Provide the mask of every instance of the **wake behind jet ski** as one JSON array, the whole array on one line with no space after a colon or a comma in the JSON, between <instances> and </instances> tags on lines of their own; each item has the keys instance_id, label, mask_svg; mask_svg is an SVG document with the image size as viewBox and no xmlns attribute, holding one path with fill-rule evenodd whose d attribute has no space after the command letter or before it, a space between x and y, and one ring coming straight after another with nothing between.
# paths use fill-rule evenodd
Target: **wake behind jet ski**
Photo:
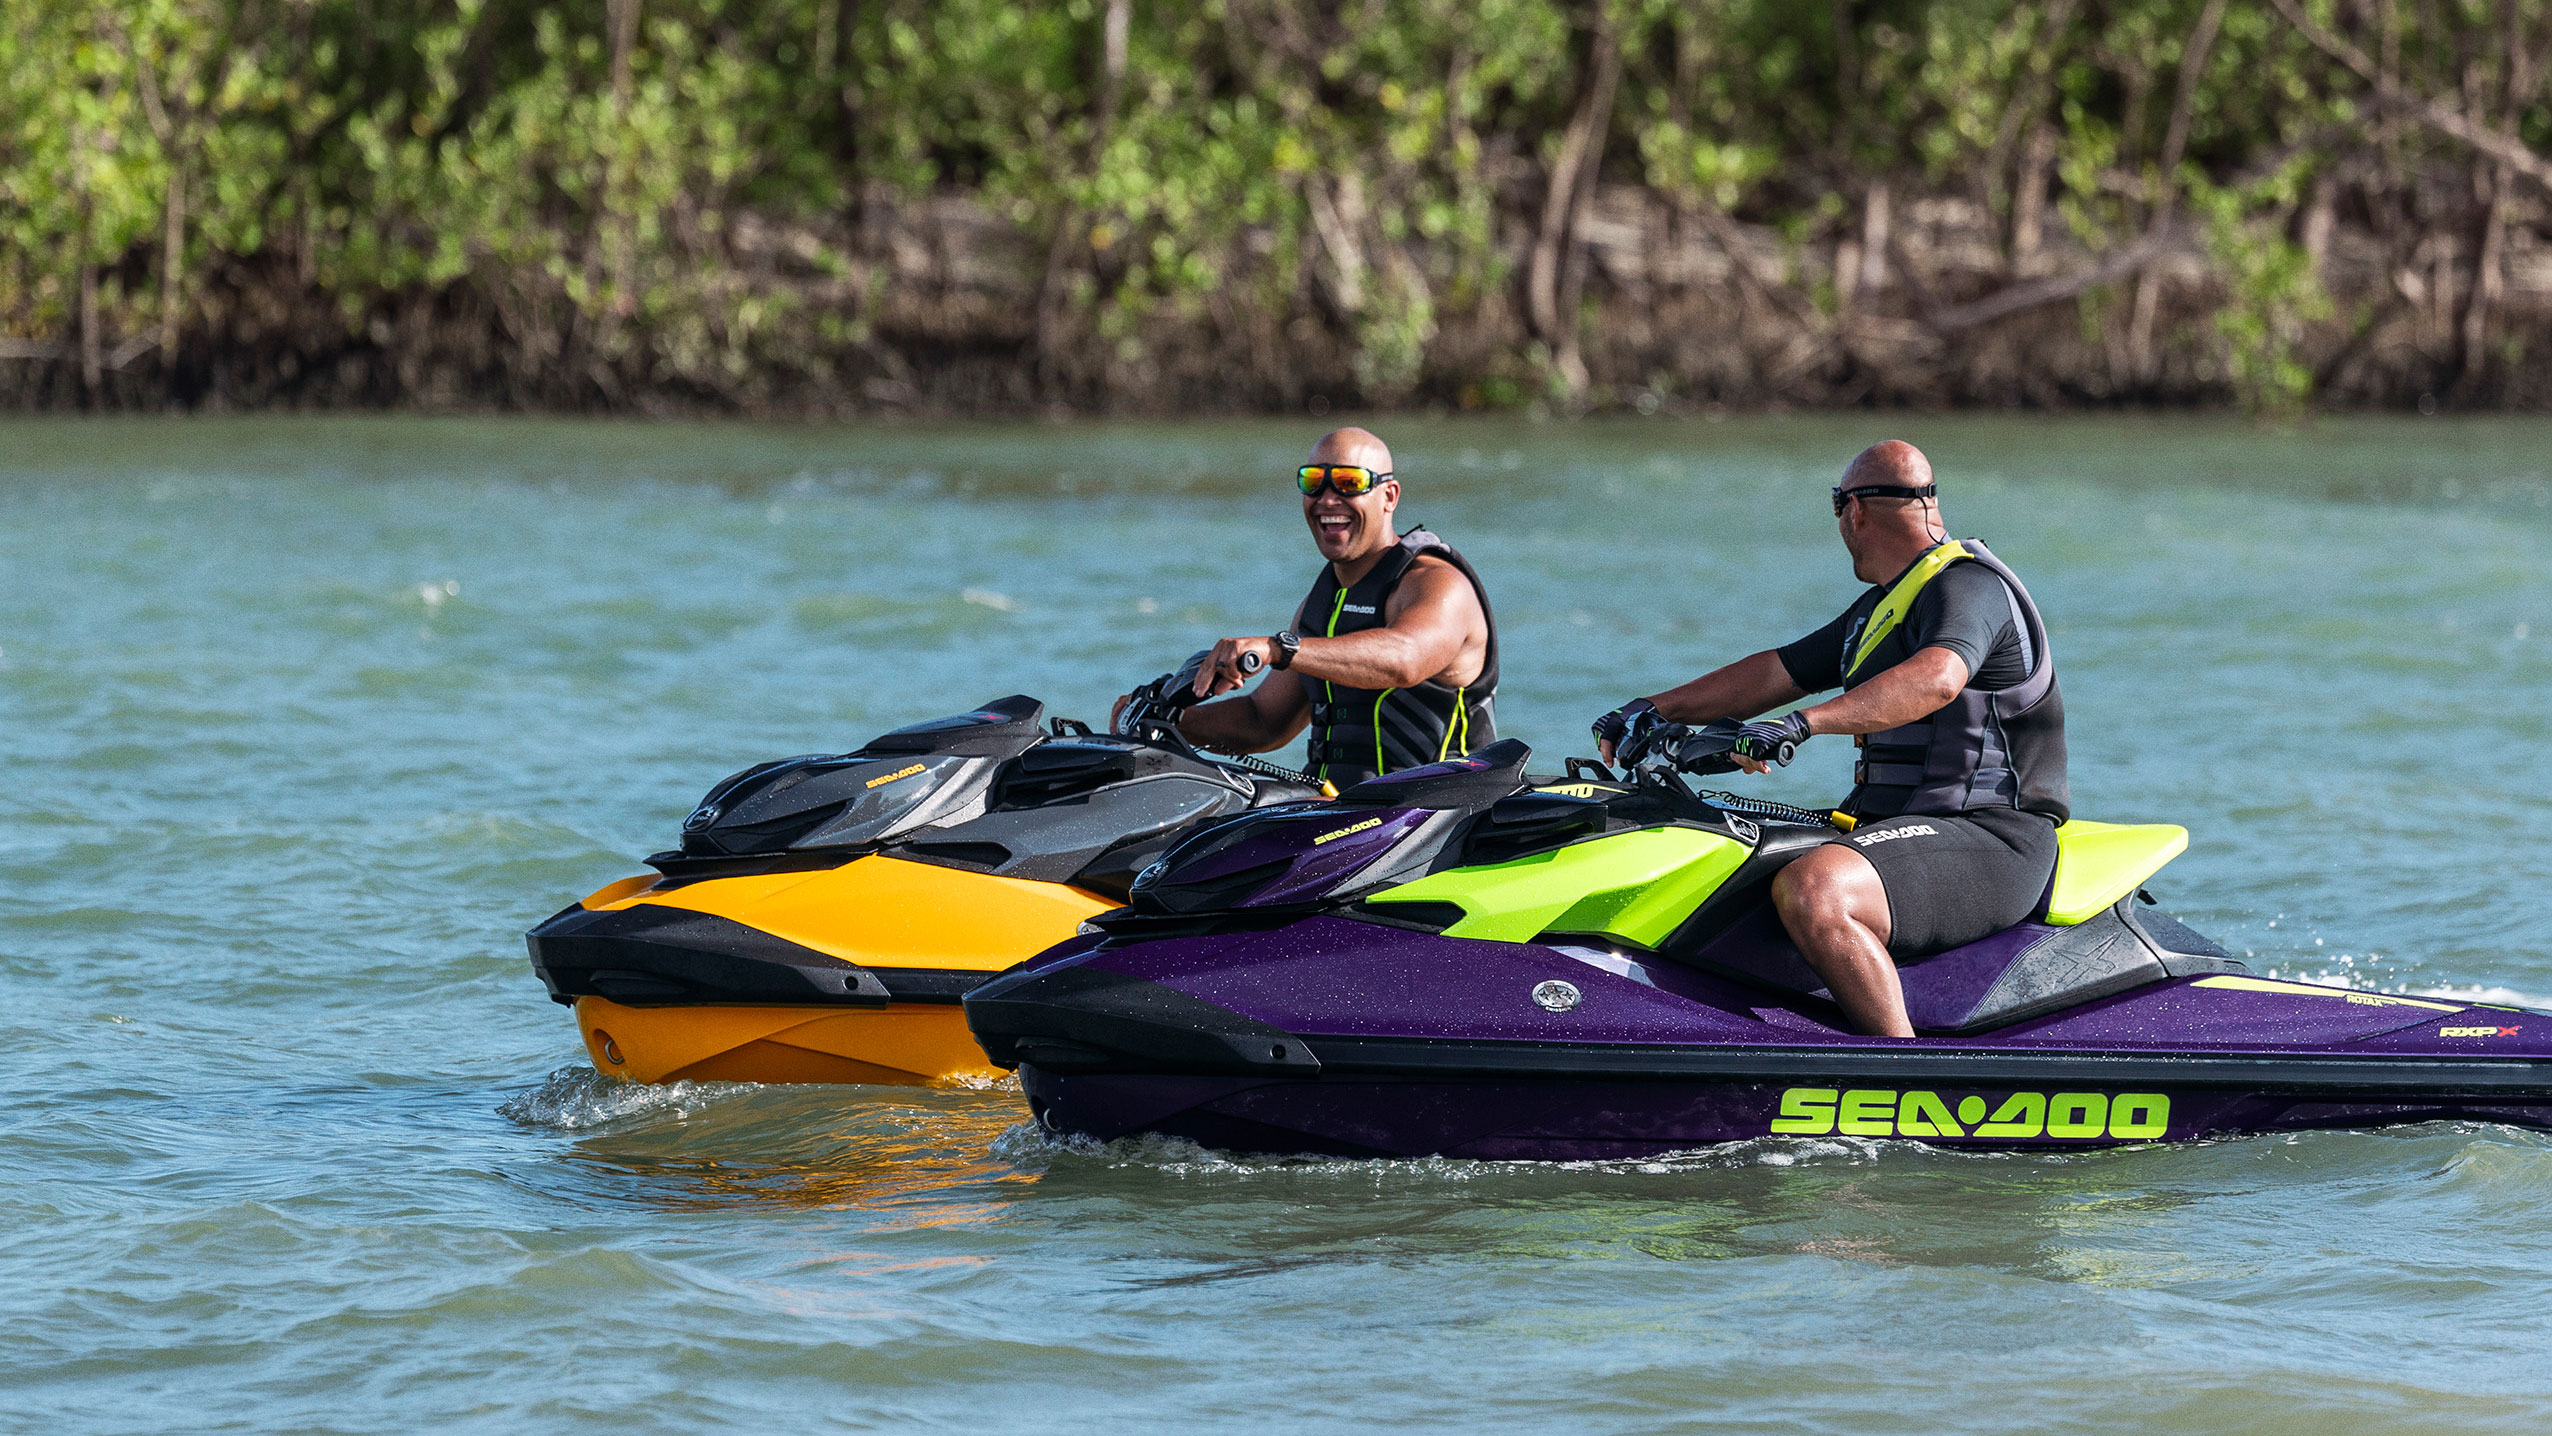
<instances>
[{"instance_id":1,"label":"wake behind jet ski","mask_svg":"<svg viewBox=\"0 0 2552 1436\"><path fill-rule=\"evenodd\" d=\"M1037 1120L1049 1130L1104 1139L1155 1131L1239 1151L1538 1159L1628 1157L1764 1136L1910 1138L1953 1147L2076 1147L2456 1117L2552 1128L2552 1013L2261 978L2152 904L2145 885L2187 842L2181 827L2066 823L2054 879L2032 920L1901 968L1915 1038L1858 1036L1790 942L1766 896L1774 874L1849 819L1691 788L1680 775L1731 771L1732 722L1668 730L1625 776L1573 758L1566 778L1527 778L1522 743L1358 784L1332 805L1273 807L1199 831L1135 881L1130 905L966 998L968 1022L996 1063L1016 1067Z\"/></svg>"},{"instance_id":2,"label":"wake behind jet ski","mask_svg":"<svg viewBox=\"0 0 2552 1436\"><path fill-rule=\"evenodd\" d=\"M1200 656L1137 692L1116 735L1062 719L1046 725L1042 703L1021 695L886 734L847 754L801 756L751 767L715 785L683 824L680 846L646 859L657 872L612 883L527 933L532 963L555 1001L571 1006L597 1069L648 1083L686 1078L774 1082L920 1082L997 1076L965 1029L957 1001L977 982L1058 941L1123 900L1133 875L1195 826L1266 804L1319 798L1313 779L1259 762L1205 758L1168 721L1189 702Z\"/></svg>"}]
</instances>

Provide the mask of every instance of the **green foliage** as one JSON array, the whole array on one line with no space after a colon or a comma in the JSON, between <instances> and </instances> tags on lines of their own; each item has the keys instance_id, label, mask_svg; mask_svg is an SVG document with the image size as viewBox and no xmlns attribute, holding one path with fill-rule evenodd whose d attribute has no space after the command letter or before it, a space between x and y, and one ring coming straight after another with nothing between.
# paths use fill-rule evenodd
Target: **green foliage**
<instances>
[{"instance_id":1,"label":"green foliage","mask_svg":"<svg viewBox=\"0 0 2552 1436\"><path fill-rule=\"evenodd\" d=\"M200 319L213 274L287 265L357 328L413 297L461 287L488 298L514 342L563 352L571 331L600 358L721 391L745 379L792 323L812 348L869 343L868 312L795 321L774 266L838 279L861 274L843 217L871 204L970 195L1049 260L1037 290L1124 355L1144 355L1150 326L1309 314L1336 329L1367 392L1388 399L1429 383L1432 342L1451 317L1508 304L1550 166L1603 43L1620 46L1621 82L1603 144L1605 182L1640 184L1673 205L1768 225L1798 251L1847 239L1872 182L1966 200L2006 235L2025 186L2052 187L2048 229L2096 256L2177 209L2201 238L2224 296L2214 325L2234 389L2272 408L2310 397L2298 341L2330 308L2292 236L2298 184L2359 121L2363 89L2263 0L2232 3L2185 99L2185 147L2166 173L2162 153L2201 0L1857 0L1840 8L1784 0L1386 0L1346 7L1303 0L1133 0L1122 73L1106 72L1103 0L640 0L631 50L615 64L611 0L17 0L0 32L0 322L12 336L68 335L87 280L109 335L140 333L170 304ZM2390 37L2369 34L2371 8L2314 0L2313 14L2396 60L2415 89L2479 96L2515 42L2552 37L2545 0L2382 7ZM2539 145L2552 131L2539 73L2529 93L2502 96L2504 128ZM2440 141L2396 128L2384 153L2404 165ZM1801 290L1830 312L1836 296L1801 266ZM2053 141L2049 171L2025 172L2040 131Z\"/></svg>"}]
</instances>

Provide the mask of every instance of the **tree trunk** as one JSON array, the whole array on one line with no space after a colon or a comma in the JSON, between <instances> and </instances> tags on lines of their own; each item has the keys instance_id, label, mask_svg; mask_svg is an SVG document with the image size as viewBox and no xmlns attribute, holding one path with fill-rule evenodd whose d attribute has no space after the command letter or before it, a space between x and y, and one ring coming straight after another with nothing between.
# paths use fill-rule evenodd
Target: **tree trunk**
<instances>
[{"instance_id":1,"label":"tree trunk","mask_svg":"<svg viewBox=\"0 0 2552 1436\"><path fill-rule=\"evenodd\" d=\"M611 288L610 313L624 319L635 313L636 265L636 215L634 135L629 120L634 83L633 51L639 25L641 0L608 0L608 21L610 28L610 94L615 136L607 202L611 210L608 264Z\"/></svg>"},{"instance_id":2,"label":"tree trunk","mask_svg":"<svg viewBox=\"0 0 2552 1436\"><path fill-rule=\"evenodd\" d=\"M1062 368L1059 355L1065 306L1069 288L1068 273L1086 230L1086 217L1077 203L1067 203L1050 243L1035 302L1035 341L1037 356L1037 386L1050 402L1061 402ZM1098 85L1094 97L1092 142L1081 166L1084 175L1095 175L1112 134L1130 49L1130 0L1109 0L1101 20Z\"/></svg>"},{"instance_id":3,"label":"tree trunk","mask_svg":"<svg viewBox=\"0 0 2552 1436\"><path fill-rule=\"evenodd\" d=\"M2326 270L2331 238L2336 221L2337 180L2332 174L2326 172L2316 178L2302 224L2302 243L2311 273L2319 283Z\"/></svg>"},{"instance_id":4,"label":"tree trunk","mask_svg":"<svg viewBox=\"0 0 2552 1436\"><path fill-rule=\"evenodd\" d=\"M2154 202L2148 233L2164 232L2175 217L2180 191L2178 171L2184 155L2195 93L2224 15L2227 0L2208 0L2183 48L2177 85L2156 176L2161 192ZM2154 378L2153 336L2164 280L2160 266L2148 267L2139 279L2128 338L2129 368L2139 382Z\"/></svg>"},{"instance_id":5,"label":"tree trunk","mask_svg":"<svg viewBox=\"0 0 2552 1436\"><path fill-rule=\"evenodd\" d=\"M1593 76L1565 131L1551 170L1527 279L1528 319L1549 348L1571 393L1583 390L1588 378L1579 348L1575 313L1562 313L1564 247L1573 242L1592 192L1612 114L1621 66L1620 44L1608 11L1598 4L1593 41Z\"/></svg>"},{"instance_id":6,"label":"tree trunk","mask_svg":"<svg viewBox=\"0 0 2552 1436\"><path fill-rule=\"evenodd\" d=\"M1835 154L1840 168L1849 171L1861 85L1850 0L1830 0L1829 15L1835 70L1837 127L1833 137Z\"/></svg>"},{"instance_id":7,"label":"tree trunk","mask_svg":"<svg viewBox=\"0 0 2552 1436\"><path fill-rule=\"evenodd\" d=\"M2460 391L2475 388L2482 384L2488 360L2486 344L2491 311L2501 297L2504 288L2503 255L2509 192L2514 179L2504 166L2493 166L2488 171L2489 200L2484 208L2474 279L2461 319L2462 365L2456 386Z\"/></svg>"},{"instance_id":8,"label":"tree trunk","mask_svg":"<svg viewBox=\"0 0 2552 1436\"><path fill-rule=\"evenodd\" d=\"M835 151L849 172L855 204L858 191L856 164L859 154L859 134L863 97L857 50L857 31L862 8L860 0L837 0L834 12L833 63L835 98Z\"/></svg>"},{"instance_id":9,"label":"tree trunk","mask_svg":"<svg viewBox=\"0 0 2552 1436\"><path fill-rule=\"evenodd\" d=\"M2023 278L2033 277L2042 245L2046 194L2052 175L2056 144L2055 130L2042 119L2034 125L2026 145L2017 173L2010 244L2013 275Z\"/></svg>"},{"instance_id":10,"label":"tree trunk","mask_svg":"<svg viewBox=\"0 0 2552 1436\"><path fill-rule=\"evenodd\" d=\"M160 271L160 322L157 340L163 371L174 385L174 366L183 305L186 204L184 161L192 139L191 116L173 118L148 53L118 24L117 34L134 63L137 90L145 115L168 166L163 209L163 244ZM182 83L175 97L184 102Z\"/></svg>"},{"instance_id":11,"label":"tree trunk","mask_svg":"<svg viewBox=\"0 0 2552 1436\"><path fill-rule=\"evenodd\" d=\"M77 291L77 324L84 402L93 408L97 404L102 381L102 360L97 307L97 269L90 256L94 243L94 203L90 191L89 137L85 126L74 122L70 141L72 178L79 196Z\"/></svg>"},{"instance_id":12,"label":"tree trunk","mask_svg":"<svg viewBox=\"0 0 2552 1436\"><path fill-rule=\"evenodd\" d=\"M172 154L164 205L164 228L161 272L160 361L164 371L173 377L184 304L184 244L187 204L182 172Z\"/></svg>"},{"instance_id":13,"label":"tree trunk","mask_svg":"<svg viewBox=\"0 0 2552 1436\"><path fill-rule=\"evenodd\" d=\"M1861 294L1874 296L1886 286L1888 257L1892 233L1892 207L1890 190L1884 182L1874 182L1869 186L1865 199L1858 274L1851 280Z\"/></svg>"},{"instance_id":14,"label":"tree trunk","mask_svg":"<svg viewBox=\"0 0 2552 1436\"><path fill-rule=\"evenodd\" d=\"M1112 136L1115 119L1120 103L1130 44L1130 0L1108 0L1103 22L1102 45L1102 77L1096 128L1096 150L1103 153Z\"/></svg>"},{"instance_id":15,"label":"tree trunk","mask_svg":"<svg viewBox=\"0 0 2552 1436\"><path fill-rule=\"evenodd\" d=\"M92 263L83 262L79 270L79 340L83 389L88 403L93 407L98 403L103 380L102 337L100 333L97 299L97 267Z\"/></svg>"}]
</instances>

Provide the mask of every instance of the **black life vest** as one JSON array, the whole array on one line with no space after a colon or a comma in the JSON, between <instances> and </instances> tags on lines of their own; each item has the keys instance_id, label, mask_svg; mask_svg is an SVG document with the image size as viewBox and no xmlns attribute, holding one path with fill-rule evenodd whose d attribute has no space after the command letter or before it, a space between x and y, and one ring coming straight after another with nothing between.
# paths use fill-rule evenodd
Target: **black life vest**
<instances>
[{"instance_id":1,"label":"black life vest","mask_svg":"<svg viewBox=\"0 0 2552 1436\"><path fill-rule=\"evenodd\" d=\"M1493 700L1499 672L1496 627L1482 581L1461 554L1422 526L1411 530L1354 585L1341 589L1332 566L1325 564L1297 616L1297 631L1307 636L1340 636L1385 626L1387 601L1420 555L1433 556L1453 564L1473 586L1489 632L1482 671L1470 685L1450 686L1431 679L1415 687L1381 690L1352 688L1305 676L1302 681L1311 701L1308 770L1343 787L1372 776L1463 755L1495 741Z\"/></svg>"},{"instance_id":2,"label":"black life vest","mask_svg":"<svg viewBox=\"0 0 2552 1436\"><path fill-rule=\"evenodd\" d=\"M1990 692L1970 687L1923 720L1855 738L1862 751L1853 771L1857 785L1844 809L1865 819L1910 814L1952 815L1982 808L2017 807L2064 822L2070 815L2062 699L2043 621L2021 580L1976 538L1943 542L1917 561L1850 630L1844 645L1841 680L1847 690L1912 657L1912 633L1902 625L1923 587L1953 564L1972 561L1994 573L2005 585L2025 647L2026 678L2008 688Z\"/></svg>"}]
</instances>

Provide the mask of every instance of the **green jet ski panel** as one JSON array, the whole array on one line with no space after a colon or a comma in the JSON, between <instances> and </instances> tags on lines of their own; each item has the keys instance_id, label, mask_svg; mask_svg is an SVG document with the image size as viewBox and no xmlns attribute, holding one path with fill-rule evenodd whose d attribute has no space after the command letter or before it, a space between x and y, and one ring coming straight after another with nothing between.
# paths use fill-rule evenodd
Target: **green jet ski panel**
<instances>
[{"instance_id":1,"label":"green jet ski panel","mask_svg":"<svg viewBox=\"0 0 2552 1436\"><path fill-rule=\"evenodd\" d=\"M1547 931L1602 933L1654 948L1751 854L1748 846L1719 835L1679 826L1633 830L1495 864L1451 869L1370 895L1367 903L1425 902L1454 904L1467 915L1443 931L1448 936L1524 943Z\"/></svg>"},{"instance_id":2,"label":"green jet ski panel","mask_svg":"<svg viewBox=\"0 0 2552 1436\"><path fill-rule=\"evenodd\" d=\"M2070 926L2090 919L2128 895L2187 847L2188 830L2178 825L2121 825L2075 820L2057 827L2059 851L2046 920L2052 926Z\"/></svg>"}]
</instances>

